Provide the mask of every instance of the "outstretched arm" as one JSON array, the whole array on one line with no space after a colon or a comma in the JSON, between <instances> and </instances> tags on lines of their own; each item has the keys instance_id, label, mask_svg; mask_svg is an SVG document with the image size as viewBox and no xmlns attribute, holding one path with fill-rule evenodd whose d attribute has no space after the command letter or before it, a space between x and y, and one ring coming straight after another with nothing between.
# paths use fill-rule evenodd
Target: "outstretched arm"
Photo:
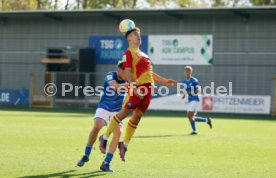
<instances>
[{"instance_id":1,"label":"outstretched arm","mask_svg":"<svg viewBox=\"0 0 276 178\"><path fill-rule=\"evenodd\" d=\"M177 81L172 79L168 79L161 76L153 72L153 78L155 82L163 83L169 86L172 86L177 83Z\"/></svg>"}]
</instances>

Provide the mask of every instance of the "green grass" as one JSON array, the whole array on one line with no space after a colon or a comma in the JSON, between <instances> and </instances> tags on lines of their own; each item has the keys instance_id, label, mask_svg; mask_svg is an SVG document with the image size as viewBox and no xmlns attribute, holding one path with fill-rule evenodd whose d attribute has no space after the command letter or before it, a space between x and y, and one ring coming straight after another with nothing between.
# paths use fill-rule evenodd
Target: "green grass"
<instances>
[{"instance_id":1,"label":"green grass","mask_svg":"<svg viewBox=\"0 0 276 178\"><path fill-rule=\"evenodd\" d=\"M99 167L104 157L99 151L97 141L90 160L82 169L74 166L83 153L88 134L93 124L93 114L87 111L68 112L62 111L49 112L49 110L30 110L0 109L0 177L91 177L115 177L119 178L130 177L174 177L178 178L185 177L254 177L276 177L276 117L264 116L246 116L238 115L234 116L220 115L214 115L214 129L210 130L205 123L197 123L199 136L189 136L190 128L188 121L178 113L149 113L142 120L129 146L125 162L120 161L117 151L111 166L117 172L111 173L99 172Z\"/></svg>"}]
</instances>

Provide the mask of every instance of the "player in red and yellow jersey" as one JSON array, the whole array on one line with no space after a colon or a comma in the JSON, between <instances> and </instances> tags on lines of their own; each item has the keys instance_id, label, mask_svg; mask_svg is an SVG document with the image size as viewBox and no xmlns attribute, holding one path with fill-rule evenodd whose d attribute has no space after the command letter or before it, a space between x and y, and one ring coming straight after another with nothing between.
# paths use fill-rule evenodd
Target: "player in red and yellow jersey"
<instances>
[{"instance_id":1,"label":"player in red and yellow jersey","mask_svg":"<svg viewBox=\"0 0 276 178\"><path fill-rule=\"evenodd\" d=\"M140 29L137 27L125 33L126 38L130 47L125 52L122 60L125 74L128 82L130 86L128 94L125 98L121 111L114 116L110 122L106 131L105 134L100 137L100 149L102 153L106 152L107 139L120 122L124 119L133 111L133 114L126 127L126 131L125 136L123 142L119 142L118 145L120 152L120 156L123 161L125 160L125 154L129 142L134 133L136 128L139 123L142 116L146 111L150 103L152 97L153 91L153 86L154 82L160 82L172 86L177 82L174 80L165 78L160 76L153 72L152 67L151 61L148 56L139 49L141 42Z\"/></svg>"},{"instance_id":2,"label":"player in red and yellow jersey","mask_svg":"<svg viewBox=\"0 0 276 178\"><path fill-rule=\"evenodd\" d=\"M142 52L139 48L132 48L130 47L124 54L122 61L124 61L123 66L128 77L128 81L132 83L131 84L132 88L130 89L129 93L126 97L123 104L124 109L139 109L139 112L144 113L147 109L151 99L154 80L151 62L148 56ZM141 94L145 96L140 96L137 92L138 89L140 89Z\"/></svg>"}]
</instances>

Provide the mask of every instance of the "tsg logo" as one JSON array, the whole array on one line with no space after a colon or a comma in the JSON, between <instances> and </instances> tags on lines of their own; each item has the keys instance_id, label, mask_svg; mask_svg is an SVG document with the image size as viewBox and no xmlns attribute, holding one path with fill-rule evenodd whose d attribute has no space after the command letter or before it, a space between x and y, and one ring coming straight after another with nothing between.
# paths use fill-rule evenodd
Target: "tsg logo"
<instances>
[{"instance_id":1,"label":"tsg logo","mask_svg":"<svg viewBox=\"0 0 276 178\"><path fill-rule=\"evenodd\" d=\"M102 50L103 49L114 49L114 48L118 50L122 48L123 45L122 40L118 39L114 40L100 40Z\"/></svg>"},{"instance_id":2,"label":"tsg logo","mask_svg":"<svg viewBox=\"0 0 276 178\"><path fill-rule=\"evenodd\" d=\"M123 45L122 41L120 39L116 39L115 42L115 48L117 49L121 49Z\"/></svg>"},{"instance_id":3,"label":"tsg logo","mask_svg":"<svg viewBox=\"0 0 276 178\"><path fill-rule=\"evenodd\" d=\"M179 43L180 42L176 39L172 39L174 40L162 40L162 45L168 47L172 47L170 46L177 47L178 47Z\"/></svg>"}]
</instances>

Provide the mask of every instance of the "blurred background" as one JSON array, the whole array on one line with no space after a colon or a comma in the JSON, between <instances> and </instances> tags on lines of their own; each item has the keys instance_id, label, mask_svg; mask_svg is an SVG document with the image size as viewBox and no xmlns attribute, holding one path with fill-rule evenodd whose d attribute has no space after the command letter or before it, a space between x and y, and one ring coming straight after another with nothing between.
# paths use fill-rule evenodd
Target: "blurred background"
<instances>
[{"instance_id":1,"label":"blurred background","mask_svg":"<svg viewBox=\"0 0 276 178\"><path fill-rule=\"evenodd\" d=\"M53 108L71 107L76 108L87 108L96 107L99 96L84 96L82 91L73 92L61 97L61 83L71 83L75 86L96 86L103 85L103 80L106 73L116 69L116 64L122 54L127 47L126 41L118 29L120 21L127 18L132 19L142 31L143 43L141 47L152 59L154 66L154 71L167 77L175 79L181 82L184 78L183 69L187 63L194 68L194 75L199 79L202 86L210 86L212 81L217 86L229 86L229 82L232 82L233 96L229 101L215 96L203 98L201 111L210 112L226 112L270 114L275 113L276 42L276 1L264 0L241 0L225 1L221 0L211 1L174 0L169 1L143 0L126 1L122 0L30 0L24 1L6 0L0 0L0 106L48 107ZM157 99L152 109L163 110L181 110L183 102L176 97L176 87L172 87L170 91L170 98L155 98ZM58 88L57 93L53 98L44 94L44 86L48 83L54 83ZM195 55L190 55L186 50L195 50ZM229 102L232 98L233 103Z\"/></svg>"}]
</instances>

